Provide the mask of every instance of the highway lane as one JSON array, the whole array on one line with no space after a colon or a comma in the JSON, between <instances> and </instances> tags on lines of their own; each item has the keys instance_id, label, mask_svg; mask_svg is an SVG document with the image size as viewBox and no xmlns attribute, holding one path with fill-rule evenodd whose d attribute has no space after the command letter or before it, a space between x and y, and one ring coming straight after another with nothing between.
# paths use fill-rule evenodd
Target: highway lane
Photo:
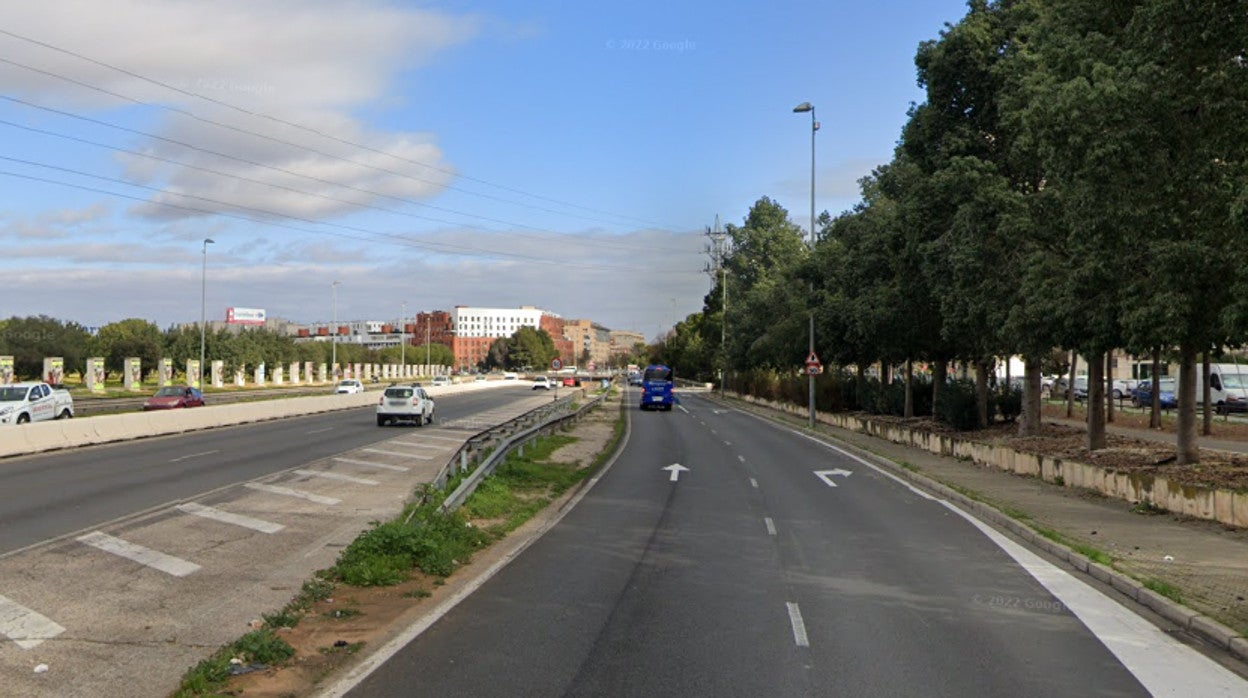
<instances>
[{"instance_id":1,"label":"highway lane","mask_svg":"<svg viewBox=\"0 0 1248 698\"><path fill-rule=\"evenodd\" d=\"M329 413L0 460L0 555L121 517L183 499L394 437L397 427L377 428L372 406ZM443 425L460 425L473 432L486 426L477 416L505 402L532 397L527 385L437 397L437 421Z\"/></svg>"},{"instance_id":2,"label":"highway lane","mask_svg":"<svg viewBox=\"0 0 1248 698\"><path fill-rule=\"evenodd\" d=\"M475 695L652 696L727 695L1138 696L1182 690L1193 695L1246 695L1248 686L1202 657L1114 615L1131 613L1106 597L1057 596L980 529L948 506L825 446L737 411L686 395L681 409L668 413L631 412L633 433L623 454L592 491L545 536L351 691L349 696ZM1094 636L1085 623L1088 608L1116 620L1117 636ZM1028 567L1044 578L1065 576L1031 560ZM673 477L664 467L676 463L688 468ZM1084 614L1077 618L1068 608L1074 602Z\"/></svg>"}]
</instances>

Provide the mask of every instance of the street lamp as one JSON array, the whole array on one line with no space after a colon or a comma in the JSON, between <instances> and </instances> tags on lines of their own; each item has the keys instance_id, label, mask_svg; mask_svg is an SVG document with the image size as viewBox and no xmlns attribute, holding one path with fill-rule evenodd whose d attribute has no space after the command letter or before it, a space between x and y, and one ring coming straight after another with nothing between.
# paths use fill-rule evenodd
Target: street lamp
<instances>
[{"instance_id":1,"label":"street lamp","mask_svg":"<svg viewBox=\"0 0 1248 698\"><path fill-rule=\"evenodd\" d=\"M810 248L812 255L815 247L815 135L820 126L815 117L815 108L810 102L803 102L792 109L794 113L811 112L811 178L810 201ZM809 405L809 428L814 429L816 420L815 397L815 374L808 369L809 393L808 401ZM812 308L809 315L809 345L810 357L814 356L815 349L814 338L814 317Z\"/></svg>"},{"instance_id":2,"label":"street lamp","mask_svg":"<svg viewBox=\"0 0 1248 698\"><path fill-rule=\"evenodd\" d=\"M209 238L204 238L201 253L202 257L201 276L201 320L200 324L201 336L198 388L202 390L206 387L203 380L204 372L205 353L206 307L206 253L208 244L215 244L215 241Z\"/></svg>"},{"instance_id":3,"label":"street lamp","mask_svg":"<svg viewBox=\"0 0 1248 698\"><path fill-rule=\"evenodd\" d=\"M334 381L338 379L336 367L336 346L338 333L337 318L337 296L336 291L337 287L341 285L341 281L333 281L331 285L332 303L332 325L331 334L331 363L330 368Z\"/></svg>"}]
</instances>

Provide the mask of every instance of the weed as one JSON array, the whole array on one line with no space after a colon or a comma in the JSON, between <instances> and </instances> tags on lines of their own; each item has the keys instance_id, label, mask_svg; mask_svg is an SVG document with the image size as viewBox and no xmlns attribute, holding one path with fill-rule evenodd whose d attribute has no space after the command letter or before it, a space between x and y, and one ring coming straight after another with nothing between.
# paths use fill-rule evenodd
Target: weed
<instances>
[{"instance_id":1,"label":"weed","mask_svg":"<svg viewBox=\"0 0 1248 698\"><path fill-rule=\"evenodd\" d=\"M230 675L230 660L236 657L247 663L281 664L294 655L295 651L291 645L267 628L247 633L233 643L223 647L210 657L201 661L185 674L178 689L173 694L174 698L191 698L197 696L214 695L223 687Z\"/></svg>"},{"instance_id":2,"label":"weed","mask_svg":"<svg viewBox=\"0 0 1248 698\"><path fill-rule=\"evenodd\" d=\"M1030 515L1024 511L1006 506L1008 507L1001 507L1001 512L1009 517L1019 521L1027 521L1031 519Z\"/></svg>"},{"instance_id":3,"label":"weed","mask_svg":"<svg viewBox=\"0 0 1248 698\"><path fill-rule=\"evenodd\" d=\"M1144 515L1158 515L1168 513L1165 509L1158 506L1152 502L1146 501L1141 501L1132 506L1129 510L1133 513Z\"/></svg>"},{"instance_id":4,"label":"weed","mask_svg":"<svg viewBox=\"0 0 1248 698\"><path fill-rule=\"evenodd\" d=\"M427 598L432 595L430 591L422 588L418 588L404 593L403 596L409 598Z\"/></svg>"},{"instance_id":5,"label":"weed","mask_svg":"<svg viewBox=\"0 0 1248 698\"><path fill-rule=\"evenodd\" d=\"M920 468L906 461L898 461L897 464L902 468L909 471L917 473L921 472Z\"/></svg>"},{"instance_id":6,"label":"weed","mask_svg":"<svg viewBox=\"0 0 1248 698\"><path fill-rule=\"evenodd\" d=\"M1065 484L1064 477L1061 475L1056 475L1053 480L1053 484L1060 486L1064 486Z\"/></svg>"},{"instance_id":7,"label":"weed","mask_svg":"<svg viewBox=\"0 0 1248 698\"><path fill-rule=\"evenodd\" d=\"M365 642L360 642L319 648L319 652L326 655L342 654L350 656L356 653L365 646Z\"/></svg>"},{"instance_id":8,"label":"weed","mask_svg":"<svg viewBox=\"0 0 1248 698\"><path fill-rule=\"evenodd\" d=\"M1178 588L1168 583L1154 578L1150 578L1143 581L1145 588L1146 588L1164 596L1178 603L1182 603L1182 595Z\"/></svg>"},{"instance_id":9,"label":"weed","mask_svg":"<svg viewBox=\"0 0 1248 698\"><path fill-rule=\"evenodd\" d=\"M303 615L289 605L274 614L262 614L262 618L266 626L270 628L292 628L296 626Z\"/></svg>"}]
</instances>

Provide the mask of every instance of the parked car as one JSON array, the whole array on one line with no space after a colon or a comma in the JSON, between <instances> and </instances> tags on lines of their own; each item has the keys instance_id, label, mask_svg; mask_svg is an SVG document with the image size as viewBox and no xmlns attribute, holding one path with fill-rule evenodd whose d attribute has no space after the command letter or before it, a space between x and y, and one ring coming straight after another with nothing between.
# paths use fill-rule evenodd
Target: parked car
<instances>
[{"instance_id":1,"label":"parked car","mask_svg":"<svg viewBox=\"0 0 1248 698\"><path fill-rule=\"evenodd\" d=\"M341 381L336 385L335 394L352 394L359 393L364 391L364 387L360 380L346 379Z\"/></svg>"},{"instance_id":2,"label":"parked car","mask_svg":"<svg viewBox=\"0 0 1248 698\"><path fill-rule=\"evenodd\" d=\"M1160 408L1164 409L1177 408L1177 386L1174 378L1162 378L1158 380ZM1139 381L1132 395L1132 404L1136 407L1146 407L1152 404L1152 380Z\"/></svg>"},{"instance_id":3,"label":"parked car","mask_svg":"<svg viewBox=\"0 0 1248 698\"><path fill-rule=\"evenodd\" d=\"M532 390L542 389L545 390L550 390L552 386L549 378L545 376L539 376L534 379L532 385Z\"/></svg>"},{"instance_id":4,"label":"parked car","mask_svg":"<svg viewBox=\"0 0 1248 698\"><path fill-rule=\"evenodd\" d=\"M628 381L629 386L643 386L643 379L641 373L633 373L629 374Z\"/></svg>"},{"instance_id":5,"label":"parked car","mask_svg":"<svg viewBox=\"0 0 1248 698\"><path fill-rule=\"evenodd\" d=\"M562 385L566 387L581 387L581 381L579 377L573 376L569 376L562 379Z\"/></svg>"},{"instance_id":6,"label":"parked car","mask_svg":"<svg viewBox=\"0 0 1248 698\"><path fill-rule=\"evenodd\" d=\"M54 388L46 383L36 383L17 383L0 386L0 424L21 424L38 421L67 418L73 417L73 398L66 389Z\"/></svg>"},{"instance_id":7,"label":"parked car","mask_svg":"<svg viewBox=\"0 0 1248 698\"><path fill-rule=\"evenodd\" d=\"M166 386L161 388L144 402L142 410L147 411L196 407L205 405L202 392L194 387L184 385L182 386Z\"/></svg>"},{"instance_id":8,"label":"parked car","mask_svg":"<svg viewBox=\"0 0 1248 698\"><path fill-rule=\"evenodd\" d=\"M376 417L378 426L401 422L414 422L418 427L433 422L436 404L421 386L412 384L406 385L394 385L386 387L376 407Z\"/></svg>"},{"instance_id":9,"label":"parked car","mask_svg":"<svg viewBox=\"0 0 1248 698\"><path fill-rule=\"evenodd\" d=\"M518 374L514 372L503 372L503 380L518 380Z\"/></svg>"},{"instance_id":10,"label":"parked car","mask_svg":"<svg viewBox=\"0 0 1248 698\"><path fill-rule=\"evenodd\" d=\"M437 387L448 386L452 384L450 378L446 376L435 376L431 382L431 387Z\"/></svg>"}]
</instances>

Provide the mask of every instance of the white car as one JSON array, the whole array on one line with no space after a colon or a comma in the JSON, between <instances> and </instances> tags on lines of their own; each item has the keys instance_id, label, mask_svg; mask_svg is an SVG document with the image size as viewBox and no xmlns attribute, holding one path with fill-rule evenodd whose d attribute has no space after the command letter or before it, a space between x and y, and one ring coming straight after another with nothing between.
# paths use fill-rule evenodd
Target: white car
<instances>
[{"instance_id":1,"label":"white car","mask_svg":"<svg viewBox=\"0 0 1248 698\"><path fill-rule=\"evenodd\" d=\"M376 410L377 426L384 426L393 422L415 422L418 427L434 422L435 402L420 385L408 384L410 385L393 385L386 388L377 405Z\"/></svg>"},{"instance_id":2,"label":"white car","mask_svg":"<svg viewBox=\"0 0 1248 698\"><path fill-rule=\"evenodd\" d=\"M541 389L550 390L552 386L550 379L545 376L539 376L533 380L532 387L533 390Z\"/></svg>"},{"instance_id":3,"label":"white car","mask_svg":"<svg viewBox=\"0 0 1248 698\"><path fill-rule=\"evenodd\" d=\"M335 394L352 394L359 393L364 391L364 385L358 380L350 379L340 380L335 389Z\"/></svg>"},{"instance_id":4,"label":"white car","mask_svg":"<svg viewBox=\"0 0 1248 698\"><path fill-rule=\"evenodd\" d=\"M503 372L503 380L518 380L518 374L514 372Z\"/></svg>"},{"instance_id":5,"label":"white car","mask_svg":"<svg viewBox=\"0 0 1248 698\"><path fill-rule=\"evenodd\" d=\"M54 388L45 383L17 383L0 386L0 424L22 424L47 420L71 418L74 411L73 400L67 390Z\"/></svg>"},{"instance_id":6,"label":"white car","mask_svg":"<svg viewBox=\"0 0 1248 698\"><path fill-rule=\"evenodd\" d=\"M445 376L436 376L432 379L431 386L436 387L447 386L451 385L451 381L449 377Z\"/></svg>"}]
</instances>

